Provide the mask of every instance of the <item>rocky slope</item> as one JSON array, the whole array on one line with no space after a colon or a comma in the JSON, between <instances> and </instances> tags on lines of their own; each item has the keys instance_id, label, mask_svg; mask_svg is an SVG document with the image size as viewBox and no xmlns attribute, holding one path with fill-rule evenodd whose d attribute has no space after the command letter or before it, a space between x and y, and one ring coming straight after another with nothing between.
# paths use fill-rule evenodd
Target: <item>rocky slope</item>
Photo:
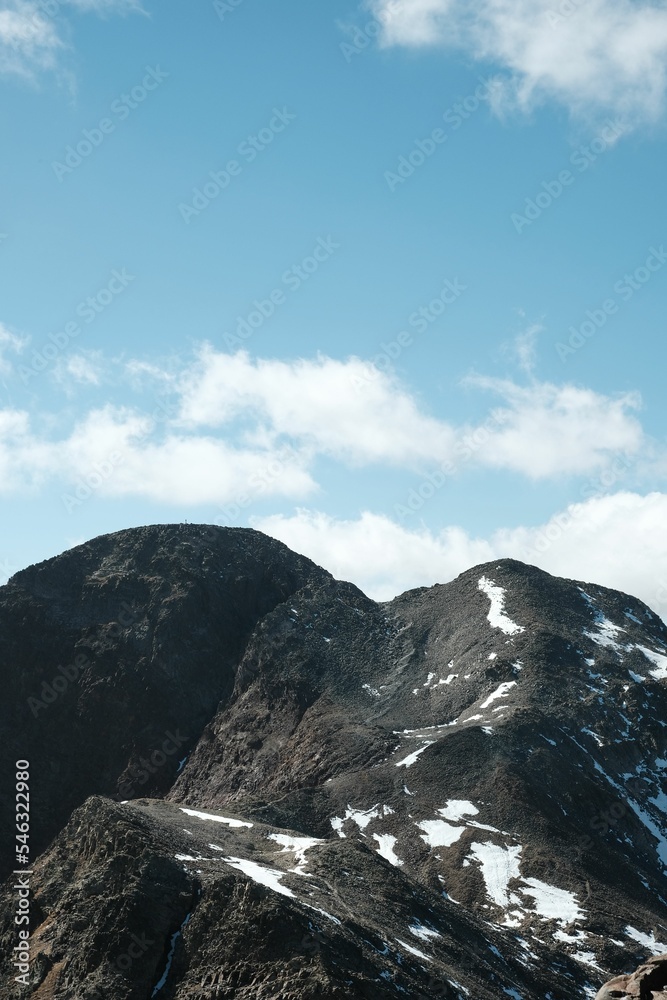
<instances>
[{"instance_id":1,"label":"rocky slope","mask_svg":"<svg viewBox=\"0 0 667 1000\"><path fill-rule=\"evenodd\" d=\"M332 997L592 998L606 980L667 949L664 878L667 861L667 628L641 601L603 588L562 580L509 559L475 568L447 585L413 591L380 605L279 544L253 531L190 526L154 526L106 536L17 575L0 592L0 667L4 674L2 807L13 807L14 760L31 760L32 847L43 854L34 864L30 990L39 998ZM11 988L15 895L10 878L2 895L3 990ZM5 871L14 865L11 821L3 824ZM71 677L47 704L60 667L75 664Z\"/></svg>"}]
</instances>

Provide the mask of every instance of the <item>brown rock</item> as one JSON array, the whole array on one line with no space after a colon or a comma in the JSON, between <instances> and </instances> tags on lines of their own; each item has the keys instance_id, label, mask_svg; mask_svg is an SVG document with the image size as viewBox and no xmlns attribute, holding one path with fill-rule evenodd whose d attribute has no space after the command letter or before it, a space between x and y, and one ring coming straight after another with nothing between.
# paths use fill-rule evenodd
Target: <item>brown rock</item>
<instances>
[{"instance_id":1,"label":"brown rock","mask_svg":"<svg viewBox=\"0 0 667 1000\"><path fill-rule=\"evenodd\" d=\"M612 998L631 998L635 997L639 1000L659 1000L667 995L667 954L662 954L651 958L630 975L621 975L604 985L597 994L595 1000L612 1000Z\"/></svg>"}]
</instances>

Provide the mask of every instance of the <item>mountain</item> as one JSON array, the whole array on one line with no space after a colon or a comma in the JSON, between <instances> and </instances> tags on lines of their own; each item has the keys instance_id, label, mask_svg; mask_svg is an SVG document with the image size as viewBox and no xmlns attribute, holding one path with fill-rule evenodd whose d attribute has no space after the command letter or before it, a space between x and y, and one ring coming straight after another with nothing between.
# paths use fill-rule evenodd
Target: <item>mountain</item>
<instances>
[{"instance_id":1,"label":"mountain","mask_svg":"<svg viewBox=\"0 0 667 1000\"><path fill-rule=\"evenodd\" d=\"M171 524L106 535L16 575L0 591L0 668L2 672L2 856L6 874L14 868L15 761L30 760L32 934L28 981L37 1000L256 998L426 997L541 1000L594 997L604 983L667 950L664 877L667 866L667 627L639 600L598 586L560 579L510 559L478 566L446 585L416 589L381 605L258 531ZM9 877L2 892L0 983L6 996L14 989L17 879Z\"/></svg>"}]
</instances>

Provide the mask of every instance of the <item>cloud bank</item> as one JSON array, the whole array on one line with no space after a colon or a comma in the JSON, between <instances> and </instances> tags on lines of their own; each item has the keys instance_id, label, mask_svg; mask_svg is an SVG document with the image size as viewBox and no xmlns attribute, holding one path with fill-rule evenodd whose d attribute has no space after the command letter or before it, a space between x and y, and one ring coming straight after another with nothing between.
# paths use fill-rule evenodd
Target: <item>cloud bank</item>
<instances>
[{"instance_id":1,"label":"cloud bank","mask_svg":"<svg viewBox=\"0 0 667 1000\"><path fill-rule=\"evenodd\" d=\"M554 574L606 586L637 596L667 620L667 493L656 492L647 495L623 491L571 505L540 526L499 529L487 538L474 538L461 527L451 526L436 532L424 528L410 529L385 516L366 511L354 520L339 520L316 511L301 509L291 517L275 516L253 519L252 526L276 538L328 569L337 577L351 581L376 600L387 600L408 589L446 582L476 564L507 556L538 566Z\"/></svg>"},{"instance_id":2,"label":"cloud bank","mask_svg":"<svg viewBox=\"0 0 667 1000\"><path fill-rule=\"evenodd\" d=\"M55 413L33 413L8 406L0 411L0 493L6 495L39 488L52 480L68 486L114 456L114 472L99 485L99 495L145 497L157 502L199 504L236 502L239 495L288 497L298 501L317 493L316 466L323 459L349 468L384 467L410 471L417 484L422 477L463 475L469 467L508 471L534 481L592 474L606 467L615 456L641 456L649 446L637 414L641 401L635 392L610 397L579 386L532 381L527 385L477 375L466 380L467 387L491 394L491 406L484 420L459 425L427 411L418 397L396 378L355 357L339 360L322 355L314 359L254 359L244 352L227 354L204 344L193 359L173 369L138 362L112 363L116 379L138 390L141 399L135 405L106 403L78 414L66 430L56 430L64 421ZM51 372L51 381L71 395L74 387L98 388L107 374L99 351L62 358ZM0 358L7 369L11 352L24 350L24 342L0 328Z\"/></svg>"},{"instance_id":3,"label":"cloud bank","mask_svg":"<svg viewBox=\"0 0 667 1000\"><path fill-rule=\"evenodd\" d=\"M609 112L633 123L657 121L665 107L667 39L667 8L665 4L626 0L371 0L370 7L381 26L382 45L411 47L443 46L461 49L479 61L498 66L505 72L504 84L495 94L496 110L529 109L546 100L555 100L575 114L587 116Z\"/></svg>"}]
</instances>

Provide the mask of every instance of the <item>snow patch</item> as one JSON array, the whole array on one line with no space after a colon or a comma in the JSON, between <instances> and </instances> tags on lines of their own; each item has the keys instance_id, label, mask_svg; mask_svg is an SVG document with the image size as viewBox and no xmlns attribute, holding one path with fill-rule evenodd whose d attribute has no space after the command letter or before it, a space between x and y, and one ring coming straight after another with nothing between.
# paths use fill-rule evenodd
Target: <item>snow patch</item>
<instances>
[{"instance_id":1,"label":"snow patch","mask_svg":"<svg viewBox=\"0 0 667 1000\"><path fill-rule=\"evenodd\" d=\"M452 799L447 802L445 807L436 811L445 819L454 822L458 821L469 815L477 815L479 811L472 802L465 800Z\"/></svg>"},{"instance_id":2,"label":"snow patch","mask_svg":"<svg viewBox=\"0 0 667 1000\"><path fill-rule=\"evenodd\" d=\"M425 820L417 823L418 828L425 832L419 836L432 848L443 846L449 847L457 841L465 830L465 826L453 826L441 820Z\"/></svg>"},{"instance_id":3,"label":"snow patch","mask_svg":"<svg viewBox=\"0 0 667 1000\"><path fill-rule=\"evenodd\" d=\"M190 816L201 819L226 824L231 827L236 828L244 827L248 828L252 828L253 824L251 822L247 822L236 819L230 818L215 814L211 814L187 808L180 807L183 812Z\"/></svg>"},{"instance_id":4,"label":"snow patch","mask_svg":"<svg viewBox=\"0 0 667 1000\"><path fill-rule=\"evenodd\" d=\"M370 685L366 683L362 685L362 690L366 690L371 696L376 697L381 697L381 693L377 689L370 686Z\"/></svg>"},{"instance_id":5,"label":"snow patch","mask_svg":"<svg viewBox=\"0 0 667 1000\"><path fill-rule=\"evenodd\" d=\"M395 764L396 767L404 766L408 768L414 764L422 753L431 745L436 741L431 740L425 743L424 745Z\"/></svg>"},{"instance_id":6,"label":"snow patch","mask_svg":"<svg viewBox=\"0 0 667 1000\"><path fill-rule=\"evenodd\" d=\"M511 879L520 877L519 862L522 849L521 845L505 847L489 843L476 843L472 845L471 856L481 865L481 871L489 897L499 906L506 908L509 904L508 885Z\"/></svg>"},{"instance_id":7,"label":"snow patch","mask_svg":"<svg viewBox=\"0 0 667 1000\"><path fill-rule=\"evenodd\" d=\"M281 885L281 879L287 874L280 870L264 867L251 860L234 857L222 858L231 867L243 873L257 883L261 884L284 896L295 897L294 891L285 886Z\"/></svg>"},{"instance_id":8,"label":"snow patch","mask_svg":"<svg viewBox=\"0 0 667 1000\"><path fill-rule=\"evenodd\" d=\"M667 679L667 656L656 652L641 645L636 646L650 662L654 663L656 669L649 670L650 675L657 680L663 680Z\"/></svg>"},{"instance_id":9,"label":"snow patch","mask_svg":"<svg viewBox=\"0 0 667 1000\"><path fill-rule=\"evenodd\" d=\"M178 939L182 934L191 917L191 913L188 913L180 927L172 936L170 942L170 948L167 956L166 967L160 979L153 989L151 994L151 998L155 997L162 989L165 985L172 965L175 950Z\"/></svg>"},{"instance_id":10,"label":"snow patch","mask_svg":"<svg viewBox=\"0 0 667 1000\"><path fill-rule=\"evenodd\" d=\"M284 847L281 853L291 852L295 855L296 868L292 869L295 873L304 874L303 867L306 863L305 853L312 847L325 842L322 839L309 837L295 837L283 834L269 834L268 839L272 840Z\"/></svg>"},{"instance_id":11,"label":"snow patch","mask_svg":"<svg viewBox=\"0 0 667 1000\"><path fill-rule=\"evenodd\" d=\"M396 939L398 943L410 953L425 960L429 962L434 960L428 956L418 949L399 939Z\"/></svg>"},{"instance_id":12,"label":"snow patch","mask_svg":"<svg viewBox=\"0 0 667 1000\"><path fill-rule=\"evenodd\" d=\"M344 817L333 817L330 821L332 828L338 833L340 838L345 838L342 828L345 822L351 820L358 826L360 830L364 830L372 820L380 817L379 803L365 811L353 810L349 803Z\"/></svg>"},{"instance_id":13,"label":"snow patch","mask_svg":"<svg viewBox=\"0 0 667 1000\"><path fill-rule=\"evenodd\" d=\"M397 840L397 837L387 834L382 835L372 834L373 838L379 842L378 853L390 863L396 867L401 866L405 863L398 858L394 851L394 846Z\"/></svg>"},{"instance_id":14,"label":"snow patch","mask_svg":"<svg viewBox=\"0 0 667 1000\"><path fill-rule=\"evenodd\" d=\"M552 886L534 878L525 878L522 885L518 891L534 899L536 912L545 919L553 919L564 925L582 919L586 913L580 908L576 897L572 892Z\"/></svg>"},{"instance_id":15,"label":"snow patch","mask_svg":"<svg viewBox=\"0 0 667 1000\"><path fill-rule=\"evenodd\" d=\"M427 941L432 938L438 938L443 936L439 932L425 926L415 918L408 928L413 935L423 940Z\"/></svg>"},{"instance_id":16,"label":"snow patch","mask_svg":"<svg viewBox=\"0 0 667 1000\"><path fill-rule=\"evenodd\" d=\"M655 955L663 954L667 952L667 944L661 942L656 939L653 930L649 935L641 932L628 924L625 928L625 934L650 951Z\"/></svg>"},{"instance_id":17,"label":"snow patch","mask_svg":"<svg viewBox=\"0 0 667 1000\"><path fill-rule=\"evenodd\" d=\"M494 701L500 698L506 697L509 691L516 685L516 681L502 682L497 689L481 704L480 708L485 709Z\"/></svg>"},{"instance_id":18,"label":"snow patch","mask_svg":"<svg viewBox=\"0 0 667 1000\"><path fill-rule=\"evenodd\" d=\"M491 604L487 617L491 627L501 629L506 635L514 635L525 631L525 628L512 621L504 612L505 590L494 583L486 577L482 577L478 583L478 589L486 594Z\"/></svg>"}]
</instances>

